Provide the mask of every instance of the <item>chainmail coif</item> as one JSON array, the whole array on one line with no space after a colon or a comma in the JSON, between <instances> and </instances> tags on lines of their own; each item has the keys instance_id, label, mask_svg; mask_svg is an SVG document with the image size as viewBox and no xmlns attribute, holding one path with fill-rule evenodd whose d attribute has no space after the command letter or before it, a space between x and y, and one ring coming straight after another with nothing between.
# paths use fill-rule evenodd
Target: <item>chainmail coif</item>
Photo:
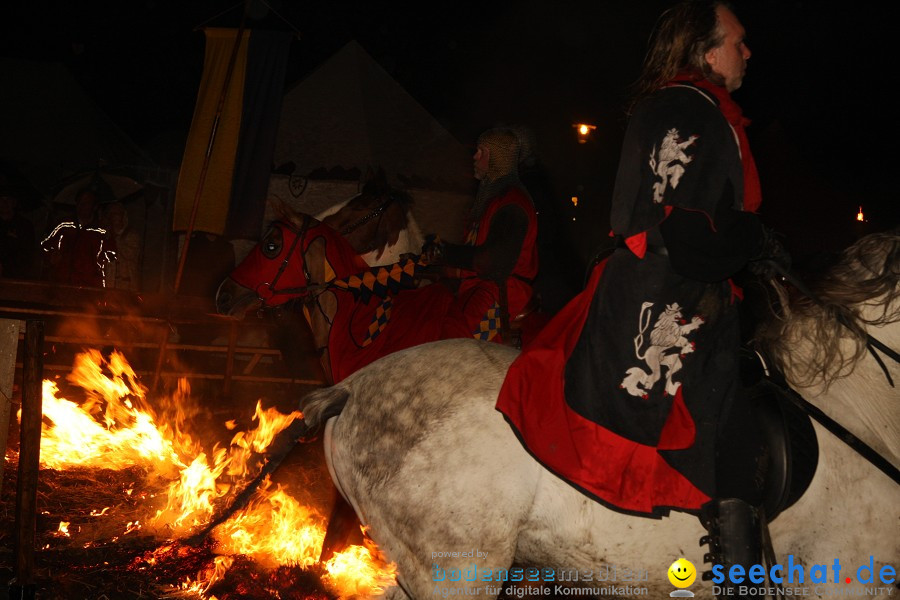
<instances>
[{"instance_id":1,"label":"chainmail coif","mask_svg":"<svg viewBox=\"0 0 900 600\"><path fill-rule=\"evenodd\" d=\"M512 129L502 128L495 128L485 132L478 138L477 145L486 147L489 152L489 162L487 171L479 186L473 207L471 217L476 221L480 218L489 200L501 194L511 186L522 187L518 174L518 167L520 148L520 142L518 137Z\"/></svg>"}]
</instances>

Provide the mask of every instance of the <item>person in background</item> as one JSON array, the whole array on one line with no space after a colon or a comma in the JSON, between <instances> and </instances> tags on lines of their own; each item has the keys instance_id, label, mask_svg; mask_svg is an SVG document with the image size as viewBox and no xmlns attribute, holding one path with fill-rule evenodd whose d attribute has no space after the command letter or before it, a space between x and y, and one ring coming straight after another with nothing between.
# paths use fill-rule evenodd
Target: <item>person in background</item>
<instances>
[{"instance_id":1,"label":"person in background","mask_svg":"<svg viewBox=\"0 0 900 600\"><path fill-rule=\"evenodd\" d=\"M474 203L467 220L464 245L435 241L427 242L423 251L430 263L452 267L451 274L458 278L457 303L465 318L467 330L477 339L510 342L502 339L501 331L508 328L509 321L527 309L533 297L533 285L538 268L537 245L537 219L532 201L518 177L520 141L515 131L506 127L485 131L479 138L473 160L474 175L480 182Z\"/></svg>"},{"instance_id":2,"label":"person in background","mask_svg":"<svg viewBox=\"0 0 900 600\"><path fill-rule=\"evenodd\" d=\"M129 226L127 210L121 202L115 202L107 205L105 212L105 220L109 238L115 244L116 252L115 260L109 265L107 278L109 287L136 291L140 289L141 238L137 231Z\"/></svg>"},{"instance_id":3,"label":"person in background","mask_svg":"<svg viewBox=\"0 0 900 600\"><path fill-rule=\"evenodd\" d=\"M76 209L75 220L59 223L40 244L49 265L47 278L53 282L68 285L91 287L106 287L106 269L110 262L115 259L115 242L108 238L106 229L100 226L98 214L99 204L96 193L90 189L83 189L76 196Z\"/></svg>"}]
</instances>

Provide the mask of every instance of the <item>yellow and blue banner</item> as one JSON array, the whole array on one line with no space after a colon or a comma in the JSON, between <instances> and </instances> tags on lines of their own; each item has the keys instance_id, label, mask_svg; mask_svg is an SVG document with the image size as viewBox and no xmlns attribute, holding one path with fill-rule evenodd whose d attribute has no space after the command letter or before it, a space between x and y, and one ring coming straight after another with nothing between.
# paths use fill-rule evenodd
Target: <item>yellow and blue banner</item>
<instances>
[{"instance_id":1,"label":"yellow and blue banner","mask_svg":"<svg viewBox=\"0 0 900 600\"><path fill-rule=\"evenodd\" d=\"M188 228L212 131L216 127L215 135L209 155L209 164L202 188L194 230L236 238L257 238L260 234L281 106L288 53L291 36L285 32L244 30L239 40L236 29L207 28L205 32L206 48L203 74L176 191L173 231L183 231ZM217 125L216 116L223 88L228 77L229 64L237 43L237 52Z\"/></svg>"}]
</instances>

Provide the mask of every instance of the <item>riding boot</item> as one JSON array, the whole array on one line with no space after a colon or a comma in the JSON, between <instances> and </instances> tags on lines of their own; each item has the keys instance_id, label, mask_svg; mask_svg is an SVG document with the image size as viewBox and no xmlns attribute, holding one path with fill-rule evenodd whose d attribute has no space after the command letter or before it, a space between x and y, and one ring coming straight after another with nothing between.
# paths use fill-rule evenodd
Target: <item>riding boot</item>
<instances>
[{"instance_id":1,"label":"riding boot","mask_svg":"<svg viewBox=\"0 0 900 600\"><path fill-rule=\"evenodd\" d=\"M701 507L701 522L709 533L700 539L700 546L709 544L710 552L704 555L704 562L722 566L725 580L716 586L722 591L717 595L719 599L740 600L751 598L758 600L759 596L750 590L760 585L751 582L748 577L751 566L761 564L761 534L759 510L743 500L735 498L713 499ZM732 583L729 575L733 565L741 565L743 568L742 583ZM710 570L703 573L703 580L710 580L714 576ZM743 589L744 593L738 593Z\"/></svg>"}]
</instances>

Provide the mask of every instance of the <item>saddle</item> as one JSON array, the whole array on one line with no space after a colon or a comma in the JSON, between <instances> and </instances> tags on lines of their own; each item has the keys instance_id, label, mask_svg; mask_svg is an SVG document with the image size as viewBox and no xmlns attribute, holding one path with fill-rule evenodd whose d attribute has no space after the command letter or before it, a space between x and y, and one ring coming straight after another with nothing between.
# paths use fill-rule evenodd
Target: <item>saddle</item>
<instances>
[{"instance_id":1,"label":"saddle","mask_svg":"<svg viewBox=\"0 0 900 600\"><path fill-rule=\"evenodd\" d=\"M816 435L810 417L787 398L788 391L767 375L762 357L753 350L743 349L741 355L742 361L741 374L747 396L753 407L759 422L768 457L767 466L761 492L766 519L770 521L781 512L796 503L809 486L815 473L818 461L818 447Z\"/></svg>"}]
</instances>

